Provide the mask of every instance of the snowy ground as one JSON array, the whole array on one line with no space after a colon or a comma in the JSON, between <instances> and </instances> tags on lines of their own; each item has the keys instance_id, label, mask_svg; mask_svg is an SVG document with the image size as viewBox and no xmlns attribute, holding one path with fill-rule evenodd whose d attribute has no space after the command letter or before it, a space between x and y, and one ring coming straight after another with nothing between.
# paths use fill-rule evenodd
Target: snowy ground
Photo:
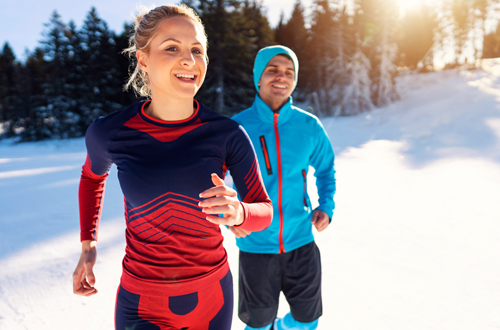
<instances>
[{"instance_id":1,"label":"snowy ground","mask_svg":"<svg viewBox=\"0 0 500 330\"><path fill-rule=\"evenodd\" d=\"M420 330L424 329L475 330L500 329L500 60L484 61L482 71L450 71L400 78L402 101L357 117L322 120L335 147L338 184L337 208L331 227L316 236L322 253L324 314L320 321L320 329L363 330L373 329L394 330ZM72 295L71 275L79 256L79 233L77 199L78 178L85 156L83 139L76 140L10 145L8 141L0 141L0 329L112 329L114 304L124 247L123 201L114 168L108 182L98 248L98 262L95 269L99 294L88 299ZM237 279L237 250L233 237L224 229L233 276ZM235 316L233 329L241 330L245 327ZM280 307L280 317L288 311L284 302ZM316 195L312 186L309 194Z\"/></svg>"}]
</instances>

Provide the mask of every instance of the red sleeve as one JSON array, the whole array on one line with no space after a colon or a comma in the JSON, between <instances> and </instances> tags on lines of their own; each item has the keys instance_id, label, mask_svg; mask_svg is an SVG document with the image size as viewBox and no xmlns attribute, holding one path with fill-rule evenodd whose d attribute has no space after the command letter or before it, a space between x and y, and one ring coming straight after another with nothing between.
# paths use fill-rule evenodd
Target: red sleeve
<instances>
[{"instance_id":1,"label":"red sleeve","mask_svg":"<svg viewBox=\"0 0 500 330\"><path fill-rule=\"evenodd\" d=\"M79 188L79 203L80 217L81 241L88 240L97 240L97 234L101 215L104 196L105 184L108 173L101 175L94 174L91 170L91 160L88 154L82 171Z\"/></svg>"}]
</instances>

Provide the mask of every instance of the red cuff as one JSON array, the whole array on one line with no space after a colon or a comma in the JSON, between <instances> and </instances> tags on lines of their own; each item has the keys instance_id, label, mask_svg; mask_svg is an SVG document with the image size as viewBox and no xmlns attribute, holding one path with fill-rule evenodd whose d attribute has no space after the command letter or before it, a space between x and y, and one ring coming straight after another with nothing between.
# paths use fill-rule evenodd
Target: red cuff
<instances>
[{"instance_id":1,"label":"red cuff","mask_svg":"<svg viewBox=\"0 0 500 330\"><path fill-rule=\"evenodd\" d=\"M240 202L243 208L245 216L243 222L237 227L248 231L258 231L262 230L266 228L271 224L273 211L272 207L272 203L270 202L250 203Z\"/></svg>"}]
</instances>

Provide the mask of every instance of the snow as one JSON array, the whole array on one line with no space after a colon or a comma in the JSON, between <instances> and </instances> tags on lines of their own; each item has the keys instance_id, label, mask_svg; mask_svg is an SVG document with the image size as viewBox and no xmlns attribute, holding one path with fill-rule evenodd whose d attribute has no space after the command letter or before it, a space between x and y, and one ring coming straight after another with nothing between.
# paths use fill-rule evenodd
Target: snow
<instances>
[{"instance_id":1,"label":"snow","mask_svg":"<svg viewBox=\"0 0 500 330\"><path fill-rule=\"evenodd\" d=\"M337 183L336 210L332 223L326 231L315 235L322 254L324 315L320 318L319 329L343 329L420 330L424 329L483 330L500 329L500 59L483 60L483 70L470 71L460 70L399 77L401 100L355 117L327 118L322 120L336 151ZM85 158L84 141L77 139L13 145L8 140L0 142L0 329L86 329L90 321L94 329L113 329L114 303L124 249L123 200L114 167L108 180L95 269L99 293L89 299L72 295L71 275L78 260L80 247L77 196L79 174ZM233 276L237 278L237 251L234 238L223 228ZM234 313L233 329L242 330L244 326ZM289 310L283 299L278 316L283 316ZM316 195L312 185L308 188L313 201Z\"/></svg>"}]
</instances>

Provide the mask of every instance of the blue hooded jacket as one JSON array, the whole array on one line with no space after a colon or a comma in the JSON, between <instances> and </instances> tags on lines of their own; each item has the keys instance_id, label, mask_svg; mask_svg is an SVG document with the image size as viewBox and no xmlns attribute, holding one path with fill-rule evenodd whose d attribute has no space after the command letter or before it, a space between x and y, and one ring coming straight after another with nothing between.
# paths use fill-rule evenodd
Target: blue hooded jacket
<instances>
[{"instance_id":1,"label":"blue hooded jacket","mask_svg":"<svg viewBox=\"0 0 500 330\"><path fill-rule=\"evenodd\" d=\"M237 245L243 252L258 253L272 253L276 254L291 251L307 244L314 240L311 221L312 215L311 203L307 192L307 173L310 165L315 169L316 185L318 189L319 201L318 209L324 211L331 219L335 205L333 198L336 189L334 163L334 153L328 137L319 119L313 115L294 106L290 96L288 102L276 113L257 95L251 108L243 111L232 118L243 126L250 137L255 149L266 189L273 203L273 221L267 229L257 232L253 232L244 238L237 238Z\"/></svg>"}]
</instances>

